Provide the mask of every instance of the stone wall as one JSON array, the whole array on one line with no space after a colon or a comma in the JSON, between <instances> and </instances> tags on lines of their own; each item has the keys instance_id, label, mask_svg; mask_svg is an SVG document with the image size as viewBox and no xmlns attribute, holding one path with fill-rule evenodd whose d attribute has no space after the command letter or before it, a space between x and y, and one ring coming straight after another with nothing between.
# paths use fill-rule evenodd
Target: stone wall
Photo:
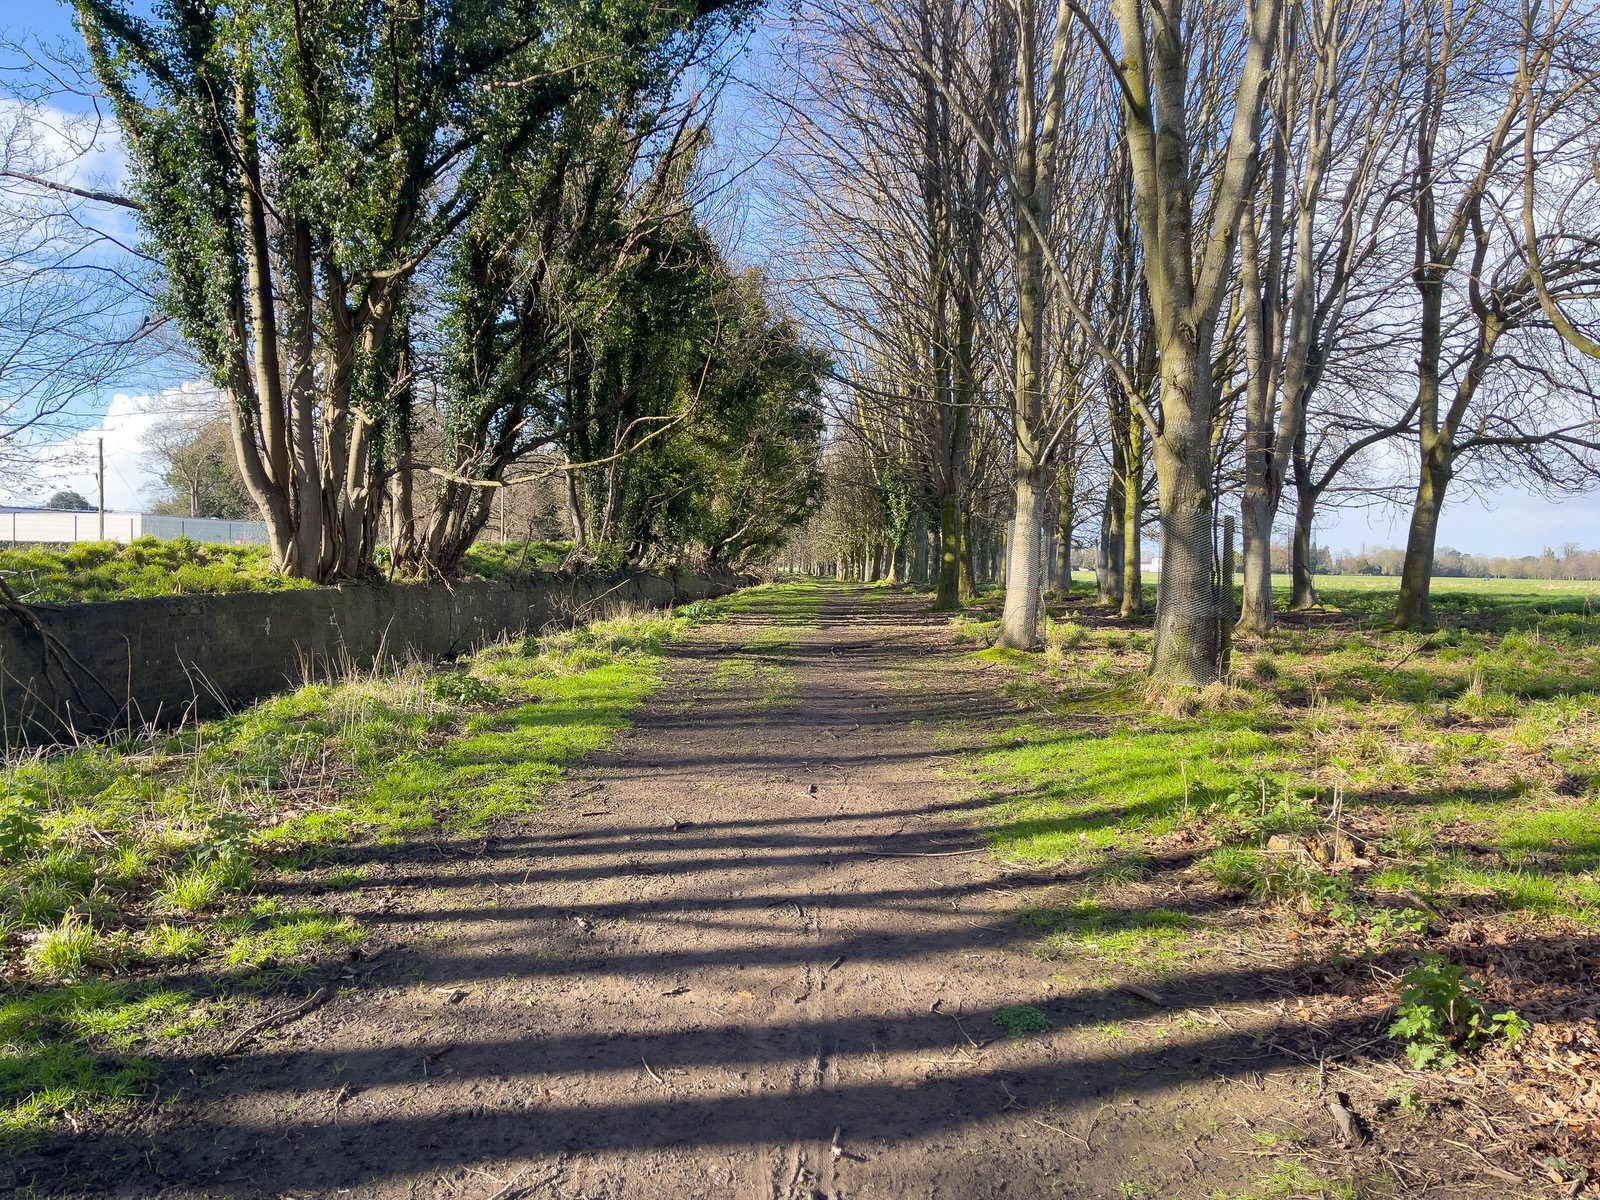
<instances>
[{"instance_id":1,"label":"stone wall","mask_svg":"<svg viewBox=\"0 0 1600 1200\"><path fill-rule=\"evenodd\" d=\"M743 582L734 576L629 573L535 576L513 582L460 582L447 585L350 586L263 593L173 597L32 608L48 637L26 627L13 614L0 612L0 724L6 743L54 740L70 733L100 734L119 728L175 724L192 716L212 716L351 666L408 658L447 659L504 636L578 623L624 608L656 608L729 593Z\"/></svg>"}]
</instances>

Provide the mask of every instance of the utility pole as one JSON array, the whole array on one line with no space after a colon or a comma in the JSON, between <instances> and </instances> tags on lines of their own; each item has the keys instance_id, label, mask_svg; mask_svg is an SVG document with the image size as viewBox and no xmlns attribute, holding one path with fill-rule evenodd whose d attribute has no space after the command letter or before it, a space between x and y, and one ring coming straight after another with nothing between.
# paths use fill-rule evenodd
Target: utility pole
<instances>
[{"instance_id":1,"label":"utility pole","mask_svg":"<svg viewBox=\"0 0 1600 1200\"><path fill-rule=\"evenodd\" d=\"M103 542L106 536L105 523L106 512L105 499L105 480L104 441L102 437L97 439L98 469L97 473L98 481L98 540Z\"/></svg>"}]
</instances>

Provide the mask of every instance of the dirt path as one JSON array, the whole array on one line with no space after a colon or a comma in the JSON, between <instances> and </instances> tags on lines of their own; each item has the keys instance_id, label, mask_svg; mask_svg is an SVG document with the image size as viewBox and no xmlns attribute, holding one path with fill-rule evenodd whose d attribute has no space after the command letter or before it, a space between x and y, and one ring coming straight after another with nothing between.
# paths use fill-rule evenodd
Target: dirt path
<instances>
[{"instance_id":1,"label":"dirt path","mask_svg":"<svg viewBox=\"0 0 1600 1200\"><path fill-rule=\"evenodd\" d=\"M954 713L981 720L983 701L959 693L934 705L904 682L912 667L935 672L958 653L919 599L828 589L818 623L774 600L675 647L669 682L614 749L588 762L544 812L492 838L397 862L376 852L362 919L378 928L383 952L330 1003L221 1066L198 1063L189 1089L117 1126L47 1148L32 1176L39 1195L458 1197L1200 1197L1241 1178L1240 1158L1224 1153L1244 1123L1282 1110L1289 1083L1259 1077L1285 1063L1256 1045L1242 1018L1183 1022L1105 980L1075 979L1035 956L1014 912L1036 894L1076 885L1070 873L1029 872L972 851L983 800L942 775L934 721ZM1057 1027L1041 1037L1008 1039L991 1019L998 1008L1036 1004ZM1214 973L1184 985L1211 1005L1245 988L1244 974Z\"/></svg>"}]
</instances>

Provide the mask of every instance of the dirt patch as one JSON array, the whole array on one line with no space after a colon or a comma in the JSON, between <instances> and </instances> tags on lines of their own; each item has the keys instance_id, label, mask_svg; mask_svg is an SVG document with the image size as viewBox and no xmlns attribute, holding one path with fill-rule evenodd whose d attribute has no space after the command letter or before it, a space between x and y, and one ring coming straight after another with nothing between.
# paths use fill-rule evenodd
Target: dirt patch
<instances>
[{"instance_id":1,"label":"dirt patch","mask_svg":"<svg viewBox=\"0 0 1600 1200\"><path fill-rule=\"evenodd\" d=\"M1433 1196L1486 1194L1427 1160L1393 1170L1388 1148L1341 1149L1307 1023L1292 1011L1297 984L1264 968L1257 947L1271 930L1218 938L1157 999L1086 958L1045 958L1018 912L1082 890L1079 868L1027 868L996 861L975 840L974 825L989 801L944 773L955 753L934 731L954 715L977 727L1008 704L971 672L951 671L951 692L908 692L903 666L962 654L920 598L830 589L819 623L770 602L675 646L668 684L613 749L591 759L539 816L509 824L487 840L371 852L366 885L350 909L378 933L364 960L319 983L337 993L300 1014L289 1011L309 992L275 998L287 1023L265 1027L231 1056L171 1060L162 1100L39 1147L11 1169L37 1195L458 1197L1180 1197L1315 1194L1317 1173L1425 1184ZM1301 1190L1257 1192L1274 1172ZM1370 1112L1383 1084L1351 1103Z\"/></svg>"}]
</instances>

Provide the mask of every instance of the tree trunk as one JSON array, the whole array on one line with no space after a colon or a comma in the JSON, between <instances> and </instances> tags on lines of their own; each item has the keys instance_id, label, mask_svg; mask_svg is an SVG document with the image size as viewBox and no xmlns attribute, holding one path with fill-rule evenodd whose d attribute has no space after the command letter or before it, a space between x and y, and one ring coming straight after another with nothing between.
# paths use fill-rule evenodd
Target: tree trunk
<instances>
[{"instance_id":1,"label":"tree trunk","mask_svg":"<svg viewBox=\"0 0 1600 1200\"><path fill-rule=\"evenodd\" d=\"M1197 686L1212 683L1218 678L1219 628L1209 464L1201 449L1176 437L1171 429L1155 445L1161 509L1161 568L1158 578L1156 636L1152 667L1153 677L1182 685ZM1209 430L1200 430L1199 446L1206 446Z\"/></svg>"},{"instance_id":2,"label":"tree trunk","mask_svg":"<svg viewBox=\"0 0 1600 1200\"><path fill-rule=\"evenodd\" d=\"M1419 475L1419 483L1411 519L1393 627L1402 630L1427 630L1433 628L1430 591L1440 513L1451 474L1449 452L1436 445L1427 456Z\"/></svg>"},{"instance_id":3,"label":"tree trunk","mask_svg":"<svg viewBox=\"0 0 1600 1200\"><path fill-rule=\"evenodd\" d=\"M1144 613L1141 563L1142 551L1143 433L1141 419L1130 414L1127 437L1126 475L1123 489L1124 511L1122 526L1123 560L1120 616L1128 618Z\"/></svg>"},{"instance_id":4,"label":"tree trunk","mask_svg":"<svg viewBox=\"0 0 1600 1200\"><path fill-rule=\"evenodd\" d=\"M1112 440L1112 459L1105 499L1102 509L1100 544L1097 571L1101 603L1109 607L1119 606L1123 592L1124 542L1126 536L1124 495L1126 466L1125 438L1113 435ZM1112 404L1112 420L1116 421L1117 405Z\"/></svg>"},{"instance_id":5,"label":"tree trunk","mask_svg":"<svg viewBox=\"0 0 1600 1200\"><path fill-rule=\"evenodd\" d=\"M1077 522L1076 503L1076 472L1068 457L1064 457L1058 466L1057 481L1058 502L1056 540L1055 575L1063 596L1070 596L1072 585L1072 541Z\"/></svg>"},{"instance_id":6,"label":"tree trunk","mask_svg":"<svg viewBox=\"0 0 1600 1200\"><path fill-rule=\"evenodd\" d=\"M579 550L587 548L589 541L588 531L582 496L579 489L576 473L571 470L564 472L566 487L566 498L570 527L575 546Z\"/></svg>"},{"instance_id":7,"label":"tree trunk","mask_svg":"<svg viewBox=\"0 0 1600 1200\"><path fill-rule=\"evenodd\" d=\"M1317 607L1319 603L1314 584L1314 548L1312 540L1316 495L1310 485L1302 485L1297 481L1297 496L1292 555L1292 586L1290 604L1291 611L1304 611Z\"/></svg>"},{"instance_id":8,"label":"tree trunk","mask_svg":"<svg viewBox=\"0 0 1600 1200\"><path fill-rule=\"evenodd\" d=\"M1241 609L1237 627L1239 633L1262 637L1270 631L1273 619L1271 560L1272 506L1264 484L1253 485L1248 480L1241 502L1241 525L1243 537L1243 585Z\"/></svg>"},{"instance_id":9,"label":"tree trunk","mask_svg":"<svg viewBox=\"0 0 1600 1200\"><path fill-rule=\"evenodd\" d=\"M1015 513L1007 543L1005 590L1006 597L997 644L1015 649L1032 650L1040 645L1039 626L1043 583L1043 522L1046 487L1042 468L1018 470L1014 485Z\"/></svg>"},{"instance_id":10,"label":"tree trunk","mask_svg":"<svg viewBox=\"0 0 1600 1200\"><path fill-rule=\"evenodd\" d=\"M975 532L970 511L963 510L960 520L960 598L963 603L976 599L978 579L976 567L977 559L977 548L975 544Z\"/></svg>"},{"instance_id":11,"label":"tree trunk","mask_svg":"<svg viewBox=\"0 0 1600 1200\"><path fill-rule=\"evenodd\" d=\"M961 535L962 518L958 501L954 494L940 498L939 547L940 559L935 609L950 611L960 608L962 590Z\"/></svg>"}]
</instances>

